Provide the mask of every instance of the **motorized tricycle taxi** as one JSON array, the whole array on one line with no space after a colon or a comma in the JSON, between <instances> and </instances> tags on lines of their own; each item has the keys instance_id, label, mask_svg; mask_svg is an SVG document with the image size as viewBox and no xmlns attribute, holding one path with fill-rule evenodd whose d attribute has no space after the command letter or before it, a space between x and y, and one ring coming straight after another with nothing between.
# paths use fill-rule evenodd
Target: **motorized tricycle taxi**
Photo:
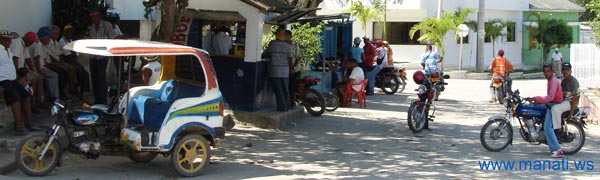
<instances>
[{"instance_id":1,"label":"motorized tricycle taxi","mask_svg":"<svg viewBox=\"0 0 600 180\"><path fill-rule=\"evenodd\" d=\"M54 125L45 132L33 132L22 138L16 149L16 158L18 169L30 176L45 176L61 165L63 150L90 159L97 159L100 155L117 156L126 156L136 162L149 162L159 154L170 157L173 168L179 175L187 177L200 175L210 161L211 147L218 147L225 135L224 123L230 119L223 117L223 100L209 54L205 51L191 47L165 43L130 40L79 40L68 44L63 48L82 54L107 57L124 56L159 56L162 67L158 80L154 85L133 87L125 93L108 93L115 95L109 104L79 105L69 105L58 99L50 111L56 119Z\"/></svg>"}]
</instances>

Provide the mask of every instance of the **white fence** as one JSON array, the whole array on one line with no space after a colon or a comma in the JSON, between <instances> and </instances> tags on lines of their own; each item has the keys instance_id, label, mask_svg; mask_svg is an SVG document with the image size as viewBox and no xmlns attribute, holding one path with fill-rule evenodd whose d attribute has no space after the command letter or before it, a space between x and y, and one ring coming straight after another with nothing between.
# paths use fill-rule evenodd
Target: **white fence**
<instances>
[{"instance_id":1,"label":"white fence","mask_svg":"<svg viewBox=\"0 0 600 180\"><path fill-rule=\"evenodd\" d=\"M581 87L600 87L600 48L593 44L571 44L570 53L570 61L573 67L572 70L574 78L575 76L578 80Z\"/></svg>"}]
</instances>

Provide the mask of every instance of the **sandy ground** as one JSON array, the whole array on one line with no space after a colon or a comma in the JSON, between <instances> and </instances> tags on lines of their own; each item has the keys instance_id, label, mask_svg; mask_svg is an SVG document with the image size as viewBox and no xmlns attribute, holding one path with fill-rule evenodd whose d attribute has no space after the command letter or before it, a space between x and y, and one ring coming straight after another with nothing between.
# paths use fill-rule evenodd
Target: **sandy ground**
<instances>
[{"instance_id":1,"label":"sandy ground","mask_svg":"<svg viewBox=\"0 0 600 180\"><path fill-rule=\"evenodd\" d=\"M598 178L600 167L589 171L482 171L477 161L492 160L551 160L547 145L532 145L524 141L516 134L513 145L500 152L488 152L480 144L479 135L480 129L490 116L504 113L501 105L488 103L489 95L489 81L471 80L451 80L437 105L436 118L430 125L433 131L414 134L408 129L406 118L409 102L416 97L415 92L416 85L411 81L403 93L392 95L379 94L368 97L367 109L359 109L356 104L351 108L341 108L334 112L325 114L320 117L305 116L300 124L288 131L280 131L260 129L247 126L236 126L233 131L228 133L222 148L213 149L212 161L202 176L188 179L395 179L466 179L481 178L504 179L513 178L524 179L528 178L545 179ZM46 177L37 179L180 179L172 169L169 158L159 157L149 163L142 164L133 162L126 157L102 157L97 160L82 159L75 155L69 154L63 166ZM587 137L585 146L579 153L569 156L565 160L584 160L600 162L599 141L600 129L597 125L586 128ZM516 80L513 87L520 89L523 96L545 95L546 80ZM18 179L30 179L17 171L6 176Z\"/></svg>"}]
</instances>

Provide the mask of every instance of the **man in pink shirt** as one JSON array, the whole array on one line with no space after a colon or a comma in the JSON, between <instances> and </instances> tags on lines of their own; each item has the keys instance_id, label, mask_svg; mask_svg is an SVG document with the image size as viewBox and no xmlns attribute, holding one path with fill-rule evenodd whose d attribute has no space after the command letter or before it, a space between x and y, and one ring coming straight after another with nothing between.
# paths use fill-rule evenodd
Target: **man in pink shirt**
<instances>
[{"instance_id":1,"label":"man in pink shirt","mask_svg":"<svg viewBox=\"0 0 600 180\"><path fill-rule=\"evenodd\" d=\"M547 96L537 96L530 100L534 102L538 108L546 109L546 113L544 121L544 131L548 144L550 151L553 153L552 158L560 158L564 157L564 153L560 146L554 131L551 112L550 109L553 105L561 103L563 100L563 95L562 91L561 82L554 76L552 66L551 64L543 64L543 72L546 79L548 80L547 85Z\"/></svg>"}]
</instances>

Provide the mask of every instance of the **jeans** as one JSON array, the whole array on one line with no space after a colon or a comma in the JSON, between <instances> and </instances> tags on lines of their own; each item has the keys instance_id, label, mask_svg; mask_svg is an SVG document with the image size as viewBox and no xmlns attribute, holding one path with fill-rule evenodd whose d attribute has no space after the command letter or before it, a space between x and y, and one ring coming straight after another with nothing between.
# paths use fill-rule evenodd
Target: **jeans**
<instances>
[{"instance_id":1,"label":"jeans","mask_svg":"<svg viewBox=\"0 0 600 180\"><path fill-rule=\"evenodd\" d=\"M366 73L368 81L367 80L366 90L366 94L368 95L372 95L374 94L375 78L377 74L381 71L381 67L378 65L376 65L373 69L373 70Z\"/></svg>"},{"instance_id":2,"label":"jeans","mask_svg":"<svg viewBox=\"0 0 600 180\"><path fill-rule=\"evenodd\" d=\"M272 87L276 98L277 108L278 111L287 111L289 108L290 100L289 91L288 93L289 85L289 78L287 77L271 77Z\"/></svg>"},{"instance_id":3,"label":"jeans","mask_svg":"<svg viewBox=\"0 0 600 180\"><path fill-rule=\"evenodd\" d=\"M107 104L107 94L108 84L106 78L106 70L108 62L108 60L104 57L91 57L90 60L90 69L92 85L94 95L95 103L96 104Z\"/></svg>"},{"instance_id":4,"label":"jeans","mask_svg":"<svg viewBox=\"0 0 600 180\"><path fill-rule=\"evenodd\" d=\"M290 105L294 105L295 101L294 103L295 98L294 96L297 91L298 91L299 87L300 80L299 79L301 75L301 72L295 72L295 73L290 75L289 78L289 92L288 90L290 97Z\"/></svg>"},{"instance_id":5,"label":"jeans","mask_svg":"<svg viewBox=\"0 0 600 180\"><path fill-rule=\"evenodd\" d=\"M538 104L537 103L536 108L542 109L540 108L545 108L546 112L544 120L544 125L543 125L547 143L548 143L549 149L552 152L557 151L561 148L556 135L554 131L552 119L552 113L550 109L553 106L557 104L558 103L549 102L551 103L543 104Z\"/></svg>"}]
</instances>

